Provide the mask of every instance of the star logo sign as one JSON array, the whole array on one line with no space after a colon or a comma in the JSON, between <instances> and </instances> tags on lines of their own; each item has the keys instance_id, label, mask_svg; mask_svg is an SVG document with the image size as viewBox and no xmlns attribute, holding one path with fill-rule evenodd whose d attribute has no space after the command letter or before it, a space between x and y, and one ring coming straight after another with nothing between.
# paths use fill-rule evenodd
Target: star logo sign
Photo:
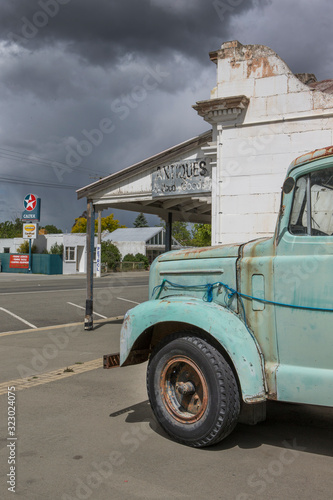
<instances>
[{"instance_id":1,"label":"star logo sign","mask_svg":"<svg viewBox=\"0 0 333 500\"><path fill-rule=\"evenodd\" d=\"M37 203L37 199L36 198L33 194L30 194L26 196L24 200L24 208L28 211L33 211L35 208Z\"/></svg>"}]
</instances>

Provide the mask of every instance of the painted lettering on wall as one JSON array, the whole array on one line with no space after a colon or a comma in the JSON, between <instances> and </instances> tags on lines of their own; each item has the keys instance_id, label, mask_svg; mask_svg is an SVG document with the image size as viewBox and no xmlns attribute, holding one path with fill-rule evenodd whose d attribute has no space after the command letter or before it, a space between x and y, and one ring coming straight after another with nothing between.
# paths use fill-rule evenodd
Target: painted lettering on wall
<instances>
[{"instance_id":1,"label":"painted lettering on wall","mask_svg":"<svg viewBox=\"0 0 333 500\"><path fill-rule=\"evenodd\" d=\"M207 164L206 159L196 159L198 160L180 162L157 167L155 172L152 173L152 197L202 193L211 191L211 165Z\"/></svg>"}]
</instances>

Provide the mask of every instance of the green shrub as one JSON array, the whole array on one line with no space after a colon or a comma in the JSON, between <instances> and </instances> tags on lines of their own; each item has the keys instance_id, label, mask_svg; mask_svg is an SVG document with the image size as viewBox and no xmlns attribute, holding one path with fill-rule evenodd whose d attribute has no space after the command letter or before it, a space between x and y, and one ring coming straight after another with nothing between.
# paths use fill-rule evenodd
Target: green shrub
<instances>
[{"instance_id":1,"label":"green shrub","mask_svg":"<svg viewBox=\"0 0 333 500\"><path fill-rule=\"evenodd\" d=\"M122 262L136 262L136 260L134 254L129 254L131 253L127 254L123 257Z\"/></svg>"},{"instance_id":2,"label":"green shrub","mask_svg":"<svg viewBox=\"0 0 333 500\"><path fill-rule=\"evenodd\" d=\"M135 256L135 261L138 262L143 262L144 264L145 269L148 269L149 265L149 261L147 257L144 255L140 253L137 253Z\"/></svg>"},{"instance_id":3,"label":"green shrub","mask_svg":"<svg viewBox=\"0 0 333 500\"><path fill-rule=\"evenodd\" d=\"M63 244L61 244L55 243L55 244L51 246L50 251L51 254L57 254L62 255L63 253Z\"/></svg>"},{"instance_id":4,"label":"green shrub","mask_svg":"<svg viewBox=\"0 0 333 500\"><path fill-rule=\"evenodd\" d=\"M149 264L148 258L144 255L140 253L136 253L138 254L126 254L123 258L122 262L143 262L144 264L144 268L148 270Z\"/></svg>"},{"instance_id":5,"label":"green shrub","mask_svg":"<svg viewBox=\"0 0 333 500\"><path fill-rule=\"evenodd\" d=\"M115 271L117 267L117 262L118 264L121 260L121 255L118 249L115 245L110 242L102 242L101 245L101 261L102 263L106 263L109 269L113 269Z\"/></svg>"},{"instance_id":6,"label":"green shrub","mask_svg":"<svg viewBox=\"0 0 333 500\"><path fill-rule=\"evenodd\" d=\"M18 247L17 252L17 253L24 254L28 254L29 252L29 242L30 241L26 240ZM37 247L36 245L32 245L31 249L31 253L37 253Z\"/></svg>"}]
</instances>

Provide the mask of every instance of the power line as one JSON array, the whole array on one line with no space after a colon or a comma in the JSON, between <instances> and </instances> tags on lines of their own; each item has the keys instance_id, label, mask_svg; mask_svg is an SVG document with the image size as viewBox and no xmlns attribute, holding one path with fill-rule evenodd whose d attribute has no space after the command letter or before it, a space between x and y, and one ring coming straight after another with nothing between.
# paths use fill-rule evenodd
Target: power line
<instances>
[{"instance_id":1,"label":"power line","mask_svg":"<svg viewBox=\"0 0 333 500\"><path fill-rule=\"evenodd\" d=\"M18 184L36 186L46 187L50 188L67 189L72 189L77 190L78 186L62 184L57 184L45 182L35 181L27 179L19 179L4 177L0 176L0 181L2 182L6 182L16 184Z\"/></svg>"},{"instance_id":2,"label":"power line","mask_svg":"<svg viewBox=\"0 0 333 500\"><path fill-rule=\"evenodd\" d=\"M57 162L59 161L45 159L34 154L31 159L30 155L17 151L6 148L0 147L0 156L8 159L16 161L20 161L24 160L26 162L38 165L54 168L54 166L61 166L67 169L77 169L83 172L92 173L99 173L105 175L107 174L105 172L88 169L80 166L70 166L62 162Z\"/></svg>"}]
</instances>

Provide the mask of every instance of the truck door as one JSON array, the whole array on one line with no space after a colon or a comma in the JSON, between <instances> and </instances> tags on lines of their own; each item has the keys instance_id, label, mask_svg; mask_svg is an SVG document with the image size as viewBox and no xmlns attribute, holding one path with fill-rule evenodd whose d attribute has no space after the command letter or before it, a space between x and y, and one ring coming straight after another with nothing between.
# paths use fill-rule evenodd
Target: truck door
<instances>
[{"instance_id":1,"label":"truck door","mask_svg":"<svg viewBox=\"0 0 333 500\"><path fill-rule=\"evenodd\" d=\"M279 363L276 376L278 400L324 405L333 405L333 312L323 311L319 309L333 309L333 167L310 172L310 166L307 173L297 178L289 218L289 226L283 231L277 246L274 261L274 283L275 301L287 305L275 307ZM290 307L290 305L303 307Z\"/></svg>"}]
</instances>

